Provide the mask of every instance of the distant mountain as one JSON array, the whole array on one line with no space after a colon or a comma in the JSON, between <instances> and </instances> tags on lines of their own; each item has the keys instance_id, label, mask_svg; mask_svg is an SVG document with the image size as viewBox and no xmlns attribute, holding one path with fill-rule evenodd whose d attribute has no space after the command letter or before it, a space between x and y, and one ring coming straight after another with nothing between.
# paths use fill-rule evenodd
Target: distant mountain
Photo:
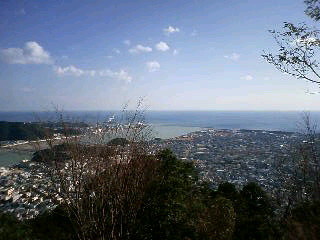
<instances>
[{"instance_id":1,"label":"distant mountain","mask_svg":"<svg viewBox=\"0 0 320 240\"><path fill-rule=\"evenodd\" d=\"M24 140L28 140L43 139L47 137L52 137L56 133L65 133L73 135L79 134L81 130L80 129L89 125L82 123L63 123L48 122L44 123L36 122L14 122L0 121L0 141L9 141Z\"/></svg>"}]
</instances>

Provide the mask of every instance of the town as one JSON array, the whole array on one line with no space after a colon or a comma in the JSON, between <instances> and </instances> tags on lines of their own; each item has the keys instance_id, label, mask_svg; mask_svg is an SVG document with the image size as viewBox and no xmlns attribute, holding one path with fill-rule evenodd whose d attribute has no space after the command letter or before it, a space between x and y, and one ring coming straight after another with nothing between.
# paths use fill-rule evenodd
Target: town
<instances>
[{"instance_id":1,"label":"town","mask_svg":"<svg viewBox=\"0 0 320 240\"><path fill-rule=\"evenodd\" d=\"M220 183L226 181L232 183L239 187L248 182L257 182L267 191L272 194L281 187L278 178L280 168L293 169L290 167L291 161L290 161L292 150L301 140L301 136L297 133L277 131L247 130L229 130L225 129L221 130L210 129L206 129L175 138L166 140L152 140L153 147L160 148L169 148L181 159L194 162L204 180L211 183L214 188ZM281 172L283 174L291 175L290 170L285 173Z\"/></svg>"},{"instance_id":2,"label":"town","mask_svg":"<svg viewBox=\"0 0 320 240\"><path fill-rule=\"evenodd\" d=\"M205 129L174 138L164 140L157 138L150 141L151 150L149 151L154 153L161 149L168 148L172 150L180 159L187 161L192 161L199 170L202 180L210 183L212 187L217 187L218 184L225 181L230 182L240 187L249 182L256 182L266 190L269 194L274 195L282 186L283 182L279 180L280 163L288 169L292 169L290 165L292 161L287 161L291 156L292 148L302 140L298 133L274 131L250 130ZM0 170L0 211L8 212L12 213L20 219L26 219L35 217L38 214L48 209L54 208L59 202L59 197L54 195L55 189L47 167L42 163L24 160L25 161L10 167L1 167ZM282 170L281 175L286 174L289 178L291 171L284 172Z\"/></svg>"},{"instance_id":3,"label":"town","mask_svg":"<svg viewBox=\"0 0 320 240\"><path fill-rule=\"evenodd\" d=\"M25 160L20 163L9 167L0 167L0 211L11 213L19 219L30 219L43 212L47 209L53 209L57 204L54 202L55 196L51 196L55 192L53 188L55 187L52 183L48 168L43 164L34 162L27 160Z\"/></svg>"}]
</instances>

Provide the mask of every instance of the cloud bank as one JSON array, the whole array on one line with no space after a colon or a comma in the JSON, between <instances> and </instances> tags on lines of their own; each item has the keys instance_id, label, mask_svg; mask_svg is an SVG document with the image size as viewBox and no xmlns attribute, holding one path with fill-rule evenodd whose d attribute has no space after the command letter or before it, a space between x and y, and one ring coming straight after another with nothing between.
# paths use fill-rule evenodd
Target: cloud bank
<instances>
[{"instance_id":1,"label":"cloud bank","mask_svg":"<svg viewBox=\"0 0 320 240\"><path fill-rule=\"evenodd\" d=\"M127 82L125 83L129 83L131 82L133 78L129 74L128 72L122 69L118 71L113 71L109 69L101 70L85 70L71 65L66 67L56 66L54 67L54 71L60 76L70 76L79 77L83 76L90 77L105 77L117 80Z\"/></svg>"},{"instance_id":2,"label":"cloud bank","mask_svg":"<svg viewBox=\"0 0 320 240\"><path fill-rule=\"evenodd\" d=\"M49 53L50 52L45 51L44 48L34 41L28 41L30 42L26 42L23 48L9 48L0 50L0 54L2 59L6 62L10 64L51 64L54 62L53 61Z\"/></svg>"}]
</instances>

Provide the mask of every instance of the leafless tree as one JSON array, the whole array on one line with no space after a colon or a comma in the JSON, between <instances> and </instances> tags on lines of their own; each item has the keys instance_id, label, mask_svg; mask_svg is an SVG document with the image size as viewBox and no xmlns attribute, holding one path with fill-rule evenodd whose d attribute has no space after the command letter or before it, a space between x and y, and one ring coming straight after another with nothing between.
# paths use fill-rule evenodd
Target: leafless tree
<instances>
[{"instance_id":1,"label":"leafless tree","mask_svg":"<svg viewBox=\"0 0 320 240\"><path fill-rule=\"evenodd\" d=\"M318 62L320 46L319 30L309 27L305 24L294 25L294 24L285 22L282 33L271 29L270 31L279 47L278 53L274 54L265 52L262 56L267 62L272 64L279 70L284 73L316 84L320 84L320 77L319 60Z\"/></svg>"},{"instance_id":2,"label":"leafless tree","mask_svg":"<svg viewBox=\"0 0 320 240\"><path fill-rule=\"evenodd\" d=\"M63 119L59 118L65 130L62 138L63 148L58 150L54 141L48 137L47 142L51 149L52 166L50 173L55 186L54 196L66 209L74 225L79 239L130 239L130 229L134 224L146 188L154 177L158 164L157 158L149 154L147 141L150 134L150 130L144 121L144 112L139 109L140 102L137 111L124 111L118 116L112 116L106 120L88 128L79 135L70 135L68 129L69 125L64 124ZM109 141L115 138L121 141L115 142Z\"/></svg>"},{"instance_id":3,"label":"leafless tree","mask_svg":"<svg viewBox=\"0 0 320 240\"><path fill-rule=\"evenodd\" d=\"M301 79L317 84L320 84L319 53L320 46L319 31L316 27L311 27L304 23L296 24L285 22L282 31L269 30L274 38L279 48L276 54L265 52L262 56L267 62L275 66L279 70L284 73L292 76ZM306 7L305 13L317 22L320 20L320 0L305 0Z\"/></svg>"},{"instance_id":4,"label":"leafless tree","mask_svg":"<svg viewBox=\"0 0 320 240\"><path fill-rule=\"evenodd\" d=\"M306 0L304 1L307 7L305 11L306 14L310 17L316 21L319 21L320 19L320 1L318 0Z\"/></svg>"},{"instance_id":5,"label":"leafless tree","mask_svg":"<svg viewBox=\"0 0 320 240\"><path fill-rule=\"evenodd\" d=\"M312 120L309 113L303 113L303 122L304 130L303 134L304 138L303 142L300 145L297 152L298 162L298 166L296 170L296 174L297 182L300 182L301 200L308 201L320 201L320 141L318 129L316 124Z\"/></svg>"},{"instance_id":6,"label":"leafless tree","mask_svg":"<svg viewBox=\"0 0 320 240\"><path fill-rule=\"evenodd\" d=\"M299 127L300 131L299 141L290 148L290 154L285 158L279 161L277 168L279 175L278 181L282 186L278 193L278 199L281 204L286 207L286 211L289 211L298 204L305 202L314 202L320 200L320 136L316 125L312 121L309 113L303 113L301 122Z\"/></svg>"}]
</instances>

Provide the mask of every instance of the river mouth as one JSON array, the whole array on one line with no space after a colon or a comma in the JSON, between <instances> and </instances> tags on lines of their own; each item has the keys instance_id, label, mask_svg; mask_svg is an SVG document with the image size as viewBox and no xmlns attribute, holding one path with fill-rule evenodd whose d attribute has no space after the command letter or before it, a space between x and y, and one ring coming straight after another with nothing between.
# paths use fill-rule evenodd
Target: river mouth
<instances>
[{"instance_id":1,"label":"river mouth","mask_svg":"<svg viewBox=\"0 0 320 240\"><path fill-rule=\"evenodd\" d=\"M3 149L0 149L0 167L7 167L16 164L20 163L23 160L27 160L25 159L31 160L33 153L31 152L19 151Z\"/></svg>"}]
</instances>

